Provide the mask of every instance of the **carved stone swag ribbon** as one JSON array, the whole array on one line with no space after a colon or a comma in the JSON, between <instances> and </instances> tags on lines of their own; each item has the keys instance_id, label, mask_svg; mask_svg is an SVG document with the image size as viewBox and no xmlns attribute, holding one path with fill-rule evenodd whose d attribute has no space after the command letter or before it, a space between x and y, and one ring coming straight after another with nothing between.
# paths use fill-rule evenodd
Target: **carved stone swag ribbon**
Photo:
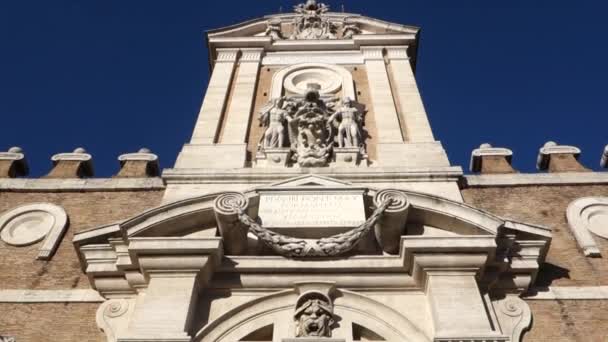
<instances>
[{"instance_id":1,"label":"carved stone swag ribbon","mask_svg":"<svg viewBox=\"0 0 608 342\"><path fill-rule=\"evenodd\" d=\"M239 220L266 245L279 254L288 257L328 257L341 255L353 249L369 232L374 226L386 209L390 206L392 199L385 199L366 221L358 227L347 232L316 240L296 238L283 235L267 229L263 227L245 213L244 209L236 208Z\"/></svg>"}]
</instances>

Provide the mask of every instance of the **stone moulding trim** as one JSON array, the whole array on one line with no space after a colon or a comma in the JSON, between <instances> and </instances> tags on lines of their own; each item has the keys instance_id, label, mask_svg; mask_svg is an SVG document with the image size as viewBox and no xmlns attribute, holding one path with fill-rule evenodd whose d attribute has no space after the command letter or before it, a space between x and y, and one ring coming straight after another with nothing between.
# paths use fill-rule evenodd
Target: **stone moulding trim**
<instances>
[{"instance_id":1,"label":"stone moulding trim","mask_svg":"<svg viewBox=\"0 0 608 342\"><path fill-rule=\"evenodd\" d=\"M74 290L0 290L0 303L64 303L68 302L73 303L100 303L105 300L97 291L90 289L78 289Z\"/></svg>"},{"instance_id":2,"label":"stone moulding trim","mask_svg":"<svg viewBox=\"0 0 608 342\"><path fill-rule=\"evenodd\" d=\"M118 159L120 162L131 161L141 161L154 162L158 161L158 157L156 154L150 153L127 153L129 154L124 154L119 156Z\"/></svg>"},{"instance_id":3,"label":"stone moulding trim","mask_svg":"<svg viewBox=\"0 0 608 342\"><path fill-rule=\"evenodd\" d=\"M608 239L608 229L602 226L598 228L591 225L590 217L602 212L604 217L608 217L608 197L585 197L574 201L567 207L567 219L571 230L576 239L579 246L583 251L586 256L595 257L600 257L601 253L591 233L601 238Z\"/></svg>"},{"instance_id":4,"label":"stone moulding trim","mask_svg":"<svg viewBox=\"0 0 608 342\"><path fill-rule=\"evenodd\" d=\"M554 286L556 287L542 288L532 288L528 295L524 296L524 300L608 300L608 286L569 287Z\"/></svg>"},{"instance_id":5,"label":"stone moulding trim","mask_svg":"<svg viewBox=\"0 0 608 342\"><path fill-rule=\"evenodd\" d=\"M291 178L308 175L311 171L310 169L302 169L295 171L288 168L282 169L257 169L237 171L227 169L218 169L213 171L198 169L164 169L163 178L167 184L200 184L211 183L215 184L240 182L253 183L265 183L275 181L280 181ZM314 175L325 175L340 180L355 182L359 181L368 183L379 182L394 182L401 181L424 182L451 182L458 181L462 175L462 170L459 166L433 169L412 169L408 170L385 168L368 168L356 171L351 168L338 168L314 169ZM605 178L608 184L608 172Z\"/></svg>"},{"instance_id":6,"label":"stone moulding trim","mask_svg":"<svg viewBox=\"0 0 608 342\"><path fill-rule=\"evenodd\" d=\"M4 191L25 192L37 192L35 191L54 192L87 191L121 191L154 190L163 190L166 186L161 178L110 178L102 179L98 178L96 179L4 179L0 180L0 190Z\"/></svg>"},{"instance_id":7,"label":"stone moulding trim","mask_svg":"<svg viewBox=\"0 0 608 342\"><path fill-rule=\"evenodd\" d=\"M53 155L51 159L55 163L59 161L74 161L89 162L92 160L92 156L90 154L86 153L58 153L60 154Z\"/></svg>"},{"instance_id":8,"label":"stone moulding trim","mask_svg":"<svg viewBox=\"0 0 608 342\"><path fill-rule=\"evenodd\" d=\"M304 52L295 51L291 52L274 52L266 54L262 61L262 65L267 66L283 66L304 63L319 63L345 65L360 65L364 63L363 57L360 51L326 51Z\"/></svg>"},{"instance_id":9,"label":"stone moulding trim","mask_svg":"<svg viewBox=\"0 0 608 342\"><path fill-rule=\"evenodd\" d=\"M478 187L501 187L520 186L543 185L559 185L608 184L608 172L574 172L570 173L553 173L521 174L505 174L483 175L467 175L461 178L461 188Z\"/></svg>"},{"instance_id":10,"label":"stone moulding trim","mask_svg":"<svg viewBox=\"0 0 608 342\"><path fill-rule=\"evenodd\" d=\"M25 159L25 155L23 153L5 152L0 152L0 160L20 161L26 160Z\"/></svg>"}]
</instances>

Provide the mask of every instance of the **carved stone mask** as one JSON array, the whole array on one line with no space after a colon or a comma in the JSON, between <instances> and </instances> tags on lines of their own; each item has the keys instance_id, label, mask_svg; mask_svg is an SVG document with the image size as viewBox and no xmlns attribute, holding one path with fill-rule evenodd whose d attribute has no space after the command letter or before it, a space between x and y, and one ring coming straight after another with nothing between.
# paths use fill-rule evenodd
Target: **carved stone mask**
<instances>
[{"instance_id":1,"label":"carved stone mask","mask_svg":"<svg viewBox=\"0 0 608 342\"><path fill-rule=\"evenodd\" d=\"M324 299L316 298L317 296L311 297L296 308L295 318L296 320L296 337L331 337L331 327L334 322L332 305Z\"/></svg>"}]
</instances>

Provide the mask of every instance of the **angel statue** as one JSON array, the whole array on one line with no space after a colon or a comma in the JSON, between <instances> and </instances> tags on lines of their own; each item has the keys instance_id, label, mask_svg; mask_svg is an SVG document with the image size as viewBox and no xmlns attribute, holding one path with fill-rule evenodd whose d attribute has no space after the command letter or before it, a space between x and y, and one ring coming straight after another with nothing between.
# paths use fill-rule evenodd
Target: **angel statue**
<instances>
[{"instance_id":1,"label":"angel statue","mask_svg":"<svg viewBox=\"0 0 608 342\"><path fill-rule=\"evenodd\" d=\"M281 97L272 101L260 111L259 122L260 120L260 125L266 127L266 129L262 137L260 144L264 149L269 148L280 148L284 146L285 142L285 123L289 123L291 121L290 112L288 109L289 105L285 97Z\"/></svg>"},{"instance_id":2,"label":"angel statue","mask_svg":"<svg viewBox=\"0 0 608 342\"><path fill-rule=\"evenodd\" d=\"M340 119L338 126L337 139L338 145L340 148L349 147L360 147L361 133L360 128L363 120L362 113L357 108L353 106L353 100L349 98L344 98L342 105L334 114L332 114L328 120L328 124L332 124L336 122Z\"/></svg>"}]
</instances>

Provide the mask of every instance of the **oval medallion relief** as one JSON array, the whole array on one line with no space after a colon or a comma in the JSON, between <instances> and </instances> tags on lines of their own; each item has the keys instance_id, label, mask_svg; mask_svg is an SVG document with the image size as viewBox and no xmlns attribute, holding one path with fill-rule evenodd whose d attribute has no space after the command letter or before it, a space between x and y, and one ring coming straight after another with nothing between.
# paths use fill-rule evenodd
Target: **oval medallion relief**
<instances>
[{"instance_id":1,"label":"oval medallion relief","mask_svg":"<svg viewBox=\"0 0 608 342\"><path fill-rule=\"evenodd\" d=\"M308 68L296 71L287 76L284 82L284 87L289 91L295 94L302 94L306 93L309 84L316 84L320 86L319 93L322 94L332 94L338 92L342 86L342 79L340 75L331 69L317 68Z\"/></svg>"},{"instance_id":2,"label":"oval medallion relief","mask_svg":"<svg viewBox=\"0 0 608 342\"><path fill-rule=\"evenodd\" d=\"M48 259L53 253L58 245L67 225L67 215L62 207L47 203L35 203L21 206L4 213L0 217L0 238L7 244L18 247L32 245L44 239L46 239L41 248L38 257L40 259Z\"/></svg>"},{"instance_id":3,"label":"oval medallion relief","mask_svg":"<svg viewBox=\"0 0 608 342\"><path fill-rule=\"evenodd\" d=\"M0 233L2 240L8 244L15 246L26 246L41 241L48 233L54 224L55 220L54 216L44 211L35 210L29 212L21 213L18 215L10 217L3 226L1 234Z\"/></svg>"},{"instance_id":4,"label":"oval medallion relief","mask_svg":"<svg viewBox=\"0 0 608 342\"><path fill-rule=\"evenodd\" d=\"M569 225L579 245L587 256L600 256L600 251L593 238L590 233L602 238L608 239L608 197L589 197L578 199L571 203L567 210L567 217Z\"/></svg>"}]
</instances>

